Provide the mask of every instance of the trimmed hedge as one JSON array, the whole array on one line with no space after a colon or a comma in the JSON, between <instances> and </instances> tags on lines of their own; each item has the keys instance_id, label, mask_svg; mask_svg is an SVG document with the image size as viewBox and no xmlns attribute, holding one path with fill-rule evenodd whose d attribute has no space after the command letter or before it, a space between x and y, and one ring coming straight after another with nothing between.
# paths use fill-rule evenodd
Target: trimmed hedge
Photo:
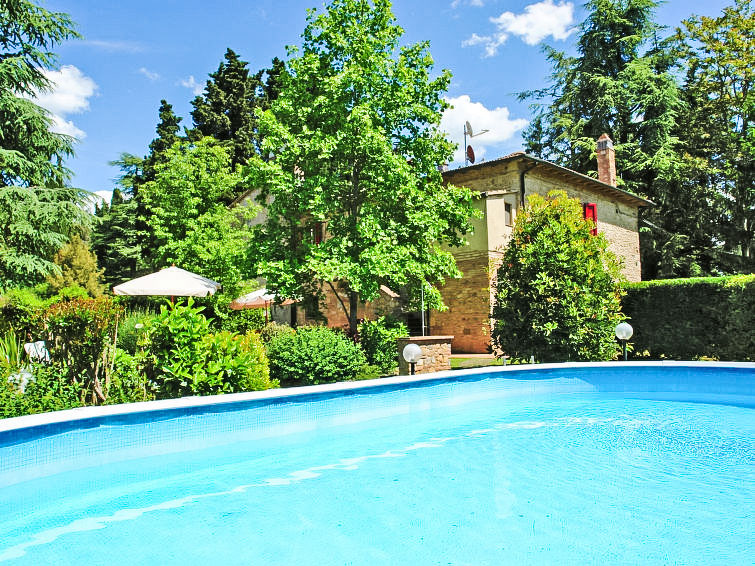
<instances>
[{"instance_id":1,"label":"trimmed hedge","mask_svg":"<svg viewBox=\"0 0 755 566\"><path fill-rule=\"evenodd\" d=\"M690 359L709 358L731 361L755 361L755 275L740 275L736 276L661 280L627 284L623 302L623 310L635 330L631 340L637 357L677 359Z\"/></svg>"}]
</instances>

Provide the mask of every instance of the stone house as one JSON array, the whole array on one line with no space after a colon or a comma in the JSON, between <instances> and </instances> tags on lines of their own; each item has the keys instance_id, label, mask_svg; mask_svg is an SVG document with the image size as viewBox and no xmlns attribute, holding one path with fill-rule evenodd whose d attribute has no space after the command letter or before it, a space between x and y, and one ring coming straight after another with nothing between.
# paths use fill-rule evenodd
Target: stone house
<instances>
[{"instance_id":1,"label":"stone house","mask_svg":"<svg viewBox=\"0 0 755 566\"><path fill-rule=\"evenodd\" d=\"M452 346L454 353L482 353L489 351L491 305L495 288L495 268L510 237L518 210L526 201L527 195L534 193L544 195L553 190L564 190L570 197L579 199L583 204L586 216L597 221L597 231L604 232L610 243L610 249L624 260L624 275L631 281L640 281L640 261L638 217L640 207L652 206L651 202L616 187L616 173L613 144L605 133L598 141L598 180L544 160L519 152L500 158L444 172L444 182L467 187L481 194L475 205L483 212L482 217L474 220L474 234L469 237L469 247L451 250L463 275L461 279L448 281L441 291L449 310L441 313L431 313L430 332L436 335L454 335Z\"/></svg>"},{"instance_id":2,"label":"stone house","mask_svg":"<svg viewBox=\"0 0 755 566\"><path fill-rule=\"evenodd\" d=\"M638 216L640 207L652 206L651 202L616 187L616 173L613 144L605 133L598 141L598 180L544 160L519 152L500 158L443 172L444 182L467 187L481 194L475 205L483 212L481 218L473 219L474 233L467 236L470 245L451 250L463 275L461 279L449 280L441 290L448 311L428 313L426 334L455 336L452 345L454 353L486 353L490 346L490 313L495 284L495 267L512 233L514 221L528 194L536 193L544 195L553 190L563 190L571 197L579 199L584 204L585 214L597 222L597 230L606 234L613 252L623 259L625 276L631 281L640 281L640 262ZM380 296L375 302L359 305L358 318L372 318L387 313L410 318L410 326L418 334L419 314L402 312L402 301L396 292L382 285ZM326 290L320 310L332 327L347 327L347 318L337 299L330 290ZM283 317L299 324L318 322L300 307L284 313Z\"/></svg>"}]
</instances>

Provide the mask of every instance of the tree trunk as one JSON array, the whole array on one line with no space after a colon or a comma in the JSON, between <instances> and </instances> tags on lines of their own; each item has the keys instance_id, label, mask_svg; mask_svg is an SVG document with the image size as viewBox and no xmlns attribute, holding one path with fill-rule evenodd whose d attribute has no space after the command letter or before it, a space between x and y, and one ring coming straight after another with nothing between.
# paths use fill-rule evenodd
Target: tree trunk
<instances>
[{"instance_id":1,"label":"tree trunk","mask_svg":"<svg viewBox=\"0 0 755 566\"><path fill-rule=\"evenodd\" d=\"M357 317L358 313L358 308L359 298L358 294L354 291L349 291L349 311L348 315L349 323L349 333L352 338L356 337L357 333L358 319Z\"/></svg>"}]
</instances>

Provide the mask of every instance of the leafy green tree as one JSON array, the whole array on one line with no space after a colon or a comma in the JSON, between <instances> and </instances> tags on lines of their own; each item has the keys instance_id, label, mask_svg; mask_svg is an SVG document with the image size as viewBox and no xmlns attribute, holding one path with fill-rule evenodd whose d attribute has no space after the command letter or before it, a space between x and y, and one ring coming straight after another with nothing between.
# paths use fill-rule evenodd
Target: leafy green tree
<instances>
[{"instance_id":1,"label":"leafy green tree","mask_svg":"<svg viewBox=\"0 0 755 566\"><path fill-rule=\"evenodd\" d=\"M125 153L109 164L120 167L121 174L116 182L117 187L113 192L110 204L96 207L96 215L102 219L96 227L93 239L93 247L104 268L108 283L116 284L135 277L149 266L154 255L155 241L147 220L148 212L139 190L146 182L154 180L157 166L169 160L166 152L182 139L179 135L179 125L182 119L173 112L173 106L163 99L159 109L159 121L156 129L157 137L150 143L148 155L144 158Z\"/></svg>"},{"instance_id":2,"label":"leafy green tree","mask_svg":"<svg viewBox=\"0 0 755 566\"><path fill-rule=\"evenodd\" d=\"M709 174L705 180L716 198L721 240L725 242L725 251L736 259L726 271L755 271L755 78L752 71L755 66L755 10L749 0L735 0L734 4L725 8L720 17L693 17L684 21L678 37L683 41L681 53L686 73L684 87L689 111L684 118L684 127L689 133L688 150L695 156L705 161Z\"/></svg>"},{"instance_id":3,"label":"leafy green tree","mask_svg":"<svg viewBox=\"0 0 755 566\"><path fill-rule=\"evenodd\" d=\"M163 267L173 263L183 268L197 272L221 282L230 293L249 274L247 221L260 210L253 204L229 209L222 200L242 182L241 174L231 168L230 156L218 142L208 137L193 143L179 143L165 152L166 161L156 165L155 178L141 186L139 194L145 206L148 227L155 241L154 253L149 257L153 268Z\"/></svg>"},{"instance_id":4,"label":"leafy green tree","mask_svg":"<svg viewBox=\"0 0 755 566\"><path fill-rule=\"evenodd\" d=\"M47 278L53 292L57 292L66 287L77 285L84 289L90 296L95 297L102 295L104 289L103 280L103 270L98 268L97 257L90 249L89 245L78 235L73 235L68 243L59 250L54 259L55 263L60 267L60 273Z\"/></svg>"},{"instance_id":5,"label":"leafy green tree","mask_svg":"<svg viewBox=\"0 0 755 566\"><path fill-rule=\"evenodd\" d=\"M79 37L68 14L49 11L27 0L4 0L0 5L0 186L16 185L57 187L63 185L71 174L63 165L63 160L72 153L72 138L50 132L51 119L46 111L28 99L50 88L50 84L43 71L54 66L56 58L51 48L67 39Z\"/></svg>"},{"instance_id":6,"label":"leafy green tree","mask_svg":"<svg viewBox=\"0 0 755 566\"><path fill-rule=\"evenodd\" d=\"M624 319L620 311L621 287L620 262L608 248L608 242L603 234L591 235L592 221L584 220L579 200L569 198L563 191L553 191L547 199L535 193L528 198L528 205L517 217L511 241L505 251L498 271L493 316L495 322L492 334L493 344L505 354L518 358L534 357L543 362L614 359L618 351L614 333L615 325Z\"/></svg>"},{"instance_id":7,"label":"leafy green tree","mask_svg":"<svg viewBox=\"0 0 755 566\"><path fill-rule=\"evenodd\" d=\"M357 331L357 309L360 301L374 300L382 283L395 288L418 281L435 283L460 274L450 253L440 248L441 243L460 245L472 214L471 191L444 185L437 165L449 161L454 147L437 128L446 104L442 97L451 77L447 71L431 79L432 61L426 42L398 48L403 30L397 25L388 0L334 0L322 12L310 11L301 49L291 48L287 72L283 74L281 94L261 117L260 128L263 135L263 155L274 154L274 159L267 163L258 159L250 168L250 186L259 187L259 202L266 207L267 220L256 228L254 254L259 260L258 274L267 278L267 286L282 297L302 297L327 285L346 294L341 301L352 335ZM426 292L438 297L437 289L425 282Z\"/></svg>"},{"instance_id":8,"label":"leafy green tree","mask_svg":"<svg viewBox=\"0 0 755 566\"><path fill-rule=\"evenodd\" d=\"M524 135L527 151L575 170L594 173L596 139L605 131L614 140L619 181L625 188L650 198L658 205L642 213L641 241L644 278L699 274L714 270L717 241L715 232L716 206L701 179L704 175L704 164L683 151L686 126L681 119L686 106L672 70L676 62L671 42L657 40L659 29L652 19L659 2L655 0L591 0L586 3L588 16L581 26L575 57L546 46L545 51L553 65L550 85L544 89L521 93L520 98L533 100L537 115Z\"/></svg>"}]
</instances>

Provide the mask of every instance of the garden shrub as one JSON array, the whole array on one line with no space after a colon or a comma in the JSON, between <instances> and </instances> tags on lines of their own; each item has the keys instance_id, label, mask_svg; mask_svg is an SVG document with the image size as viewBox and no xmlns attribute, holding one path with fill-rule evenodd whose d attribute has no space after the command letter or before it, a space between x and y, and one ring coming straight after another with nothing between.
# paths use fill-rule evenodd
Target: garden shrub
<instances>
[{"instance_id":1,"label":"garden shrub","mask_svg":"<svg viewBox=\"0 0 755 566\"><path fill-rule=\"evenodd\" d=\"M262 343L258 335L254 334L241 335L225 331L204 337L202 345L206 359L205 367L194 378L192 388L195 394L210 394L262 390L278 386L277 382L271 382L267 357Z\"/></svg>"},{"instance_id":2,"label":"garden shrub","mask_svg":"<svg viewBox=\"0 0 755 566\"><path fill-rule=\"evenodd\" d=\"M755 360L755 333L751 330L755 325L755 275L659 280L626 284L626 295L623 300L623 309L635 331L630 341L634 346L635 356L644 356L652 358L687 359L711 358L715 359L749 361Z\"/></svg>"},{"instance_id":3,"label":"garden shrub","mask_svg":"<svg viewBox=\"0 0 755 566\"><path fill-rule=\"evenodd\" d=\"M6 291L0 299L0 331L14 330L23 341L37 340L39 331L37 314L47 306L47 302L40 295L39 288L17 288Z\"/></svg>"},{"instance_id":4,"label":"garden shrub","mask_svg":"<svg viewBox=\"0 0 755 566\"><path fill-rule=\"evenodd\" d=\"M270 322L262 327L260 333L260 337L264 345L265 344L270 344L279 334L294 334L295 330L289 325L279 324L275 322Z\"/></svg>"},{"instance_id":5,"label":"garden shrub","mask_svg":"<svg viewBox=\"0 0 755 566\"><path fill-rule=\"evenodd\" d=\"M133 354L137 353L139 339L144 333L148 323L157 316L153 313L142 310L133 310L125 315L118 329L117 346L126 352ZM137 324L142 326L137 328Z\"/></svg>"},{"instance_id":6,"label":"garden shrub","mask_svg":"<svg viewBox=\"0 0 755 566\"><path fill-rule=\"evenodd\" d=\"M31 414L69 409L84 406L86 395L89 391L86 387L86 372L77 373L71 367L59 362L53 362L48 364L41 363L31 365L30 372L32 376L26 384L23 391L21 412L18 414Z\"/></svg>"},{"instance_id":7,"label":"garden shrub","mask_svg":"<svg viewBox=\"0 0 755 566\"><path fill-rule=\"evenodd\" d=\"M105 382L112 360L116 321L123 315L123 307L107 296L94 299L74 299L53 304L40 314L40 321L45 331L45 341L52 361L65 366L74 383L81 385L81 403L88 397L93 405L106 401Z\"/></svg>"},{"instance_id":8,"label":"garden shrub","mask_svg":"<svg viewBox=\"0 0 755 566\"><path fill-rule=\"evenodd\" d=\"M139 358L117 347L113 362L113 371L110 377L107 388L107 404L115 404L146 401L154 399L154 395L147 385L146 379L142 370Z\"/></svg>"},{"instance_id":9,"label":"garden shrub","mask_svg":"<svg viewBox=\"0 0 755 566\"><path fill-rule=\"evenodd\" d=\"M552 191L547 199L535 193L529 197L528 204L517 217L511 240L506 248L498 271L493 316L495 324L492 334L493 344L505 354L518 358L529 358L531 354L539 361L611 360L618 355L618 346L614 334L615 325L625 319L620 311L621 285L620 261L608 249L608 242L603 234L591 235L594 224L584 218L579 200L568 198L564 191Z\"/></svg>"},{"instance_id":10,"label":"garden shrub","mask_svg":"<svg viewBox=\"0 0 755 566\"><path fill-rule=\"evenodd\" d=\"M222 321L221 325L221 329L227 331L242 334L246 334L250 332L259 332L266 324L263 309L245 309L241 310L230 310Z\"/></svg>"},{"instance_id":11,"label":"garden shrub","mask_svg":"<svg viewBox=\"0 0 755 566\"><path fill-rule=\"evenodd\" d=\"M202 309L193 307L193 300L186 305L162 306L160 314L148 324L141 346L145 348L145 372L155 394L158 398L170 398L189 395L224 393L266 389L278 385L270 381L267 362L261 342L256 335L241 336L227 332L213 334L210 330L210 321L201 313Z\"/></svg>"},{"instance_id":12,"label":"garden shrub","mask_svg":"<svg viewBox=\"0 0 755 566\"><path fill-rule=\"evenodd\" d=\"M366 319L358 325L359 338L360 344L366 356L368 363L377 367L379 372L383 375L393 374L398 367L398 355L396 338L409 336L408 328L403 322L387 316L382 316L373 321Z\"/></svg>"},{"instance_id":13,"label":"garden shrub","mask_svg":"<svg viewBox=\"0 0 755 566\"><path fill-rule=\"evenodd\" d=\"M0 418L7 418L19 416L25 414L24 401L23 395L18 386L15 380L9 379L9 375L3 374L0 378Z\"/></svg>"},{"instance_id":14,"label":"garden shrub","mask_svg":"<svg viewBox=\"0 0 755 566\"><path fill-rule=\"evenodd\" d=\"M354 380L366 362L366 358L361 349L341 332L320 326L299 327L295 332L281 332L272 337L267 347L271 377L286 385L309 385Z\"/></svg>"}]
</instances>

